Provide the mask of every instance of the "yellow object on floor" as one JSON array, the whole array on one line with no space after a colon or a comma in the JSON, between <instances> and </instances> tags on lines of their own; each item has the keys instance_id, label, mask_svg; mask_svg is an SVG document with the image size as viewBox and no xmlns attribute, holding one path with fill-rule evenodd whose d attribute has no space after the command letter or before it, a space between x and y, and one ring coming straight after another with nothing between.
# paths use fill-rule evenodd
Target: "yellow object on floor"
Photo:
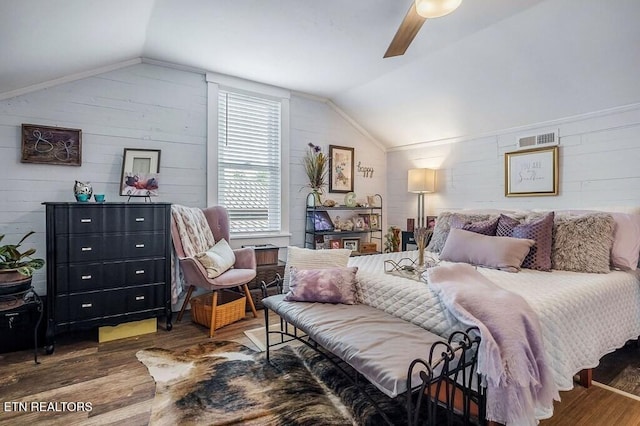
<instances>
[{"instance_id":1,"label":"yellow object on floor","mask_svg":"<svg viewBox=\"0 0 640 426\"><path fill-rule=\"evenodd\" d=\"M99 327L99 343L102 343L124 338L136 336L144 334L155 333L157 330L157 318L148 318L150 319L136 321L120 324L116 326L107 326Z\"/></svg>"}]
</instances>

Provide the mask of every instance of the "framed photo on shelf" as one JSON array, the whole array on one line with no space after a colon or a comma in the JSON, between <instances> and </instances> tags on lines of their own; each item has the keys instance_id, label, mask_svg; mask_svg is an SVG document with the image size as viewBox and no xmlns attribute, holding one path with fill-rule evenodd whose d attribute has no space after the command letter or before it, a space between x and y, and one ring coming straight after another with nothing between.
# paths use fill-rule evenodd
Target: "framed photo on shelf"
<instances>
[{"instance_id":1,"label":"framed photo on shelf","mask_svg":"<svg viewBox=\"0 0 640 426\"><path fill-rule=\"evenodd\" d=\"M349 249L353 252L359 252L360 240L359 238L343 238L342 240L342 244L343 248L348 249Z\"/></svg>"},{"instance_id":2,"label":"framed photo on shelf","mask_svg":"<svg viewBox=\"0 0 640 426\"><path fill-rule=\"evenodd\" d=\"M380 215L376 213L374 214L370 214L369 217L369 225L371 230L376 230L380 229L379 216Z\"/></svg>"},{"instance_id":3,"label":"framed photo on shelf","mask_svg":"<svg viewBox=\"0 0 640 426\"><path fill-rule=\"evenodd\" d=\"M342 248L341 245L341 240L337 239L332 239L334 240L330 240L330 249L338 249Z\"/></svg>"},{"instance_id":4,"label":"framed photo on shelf","mask_svg":"<svg viewBox=\"0 0 640 426\"><path fill-rule=\"evenodd\" d=\"M435 228L437 216L427 216L426 219L427 229L431 229L432 230Z\"/></svg>"},{"instance_id":5,"label":"framed photo on shelf","mask_svg":"<svg viewBox=\"0 0 640 426\"><path fill-rule=\"evenodd\" d=\"M141 149L135 149L125 148L124 150L121 180L121 196L138 197L145 197L158 196L158 190L160 158L161 150Z\"/></svg>"},{"instance_id":6,"label":"framed photo on shelf","mask_svg":"<svg viewBox=\"0 0 640 426\"><path fill-rule=\"evenodd\" d=\"M314 211L313 215L314 231L334 231L334 225L327 211Z\"/></svg>"},{"instance_id":7,"label":"framed photo on shelf","mask_svg":"<svg viewBox=\"0 0 640 426\"><path fill-rule=\"evenodd\" d=\"M365 222L362 215L359 215L353 219L354 225L354 230L359 230L359 231L367 229L369 229L365 227Z\"/></svg>"},{"instance_id":8,"label":"framed photo on shelf","mask_svg":"<svg viewBox=\"0 0 640 426\"><path fill-rule=\"evenodd\" d=\"M315 249L327 249L329 246L329 244L327 240L326 242L323 235L316 235L315 238Z\"/></svg>"},{"instance_id":9,"label":"framed photo on shelf","mask_svg":"<svg viewBox=\"0 0 640 426\"><path fill-rule=\"evenodd\" d=\"M329 156L330 160L329 167L329 193L344 193L353 192L354 188L354 148L330 145L329 150Z\"/></svg>"}]
</instances>

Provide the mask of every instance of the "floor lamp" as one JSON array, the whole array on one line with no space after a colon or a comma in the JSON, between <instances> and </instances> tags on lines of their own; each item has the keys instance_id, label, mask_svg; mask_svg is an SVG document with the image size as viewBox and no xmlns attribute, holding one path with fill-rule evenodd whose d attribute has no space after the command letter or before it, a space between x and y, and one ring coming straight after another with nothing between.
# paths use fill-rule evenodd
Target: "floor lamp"
<instances>
[{"instance_id":1,"label":"floor lamp","mask_svg":"<svg viewBox=\"0 0 640 426\"><path fill-rule=\"evenodd\" d=\"M408 192L419 194L418 203L418 208L417 227L426 227L426 217L425 194L435 192L435 170L426 168L408 169Z\"/></svg>"}]
</instances>

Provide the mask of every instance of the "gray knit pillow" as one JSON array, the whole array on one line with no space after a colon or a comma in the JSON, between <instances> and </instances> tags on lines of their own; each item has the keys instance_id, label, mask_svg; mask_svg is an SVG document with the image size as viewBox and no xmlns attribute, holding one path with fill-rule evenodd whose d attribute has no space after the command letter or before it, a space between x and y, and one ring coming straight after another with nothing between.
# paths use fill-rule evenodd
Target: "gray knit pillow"
<instances>
[{"instance_id":1,"label":"gray knit pillow","mask_svg":"<svg viewBox=\"0 0 640 426\"><path fill-rule=\"evenodd\" d=\"M553 242L551 259L553 269L579 272L598 273L610 273L610 252L613 242L613 234L615 226L615 221L611 215L597 213L578 216L564 216L556 215L554 222Z\"/></svg>"},{"instance_id":2,"label":"gray knit pillow","mask_svg":"<svg viewBox=\"0 0 640 426\"><path fill-rule=\"evenodd\" d=\"M426 249L428 251L439 253L443 248L448 236L450 229L450 220L455 216L464 222L462 223L471 222L477 222L489 219L491 216L488 214L465 214L449 212L442 212L437 218L435 227L429 244Z\"/></svg>"}]
</instances>

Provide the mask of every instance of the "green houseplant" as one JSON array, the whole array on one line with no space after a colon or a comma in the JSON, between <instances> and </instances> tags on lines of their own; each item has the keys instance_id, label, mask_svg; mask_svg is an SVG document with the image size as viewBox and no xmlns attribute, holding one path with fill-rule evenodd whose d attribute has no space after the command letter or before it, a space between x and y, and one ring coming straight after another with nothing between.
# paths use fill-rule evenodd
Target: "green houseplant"
<instances>
[{"instance_id":1,"label":"green houseplant","mask_svg":"<svg viewBox=\"0 0 640 426\"><path fill-rule=\"evenodd\" d=\"M10 244L0 245L0 294L6 294L26 290L31 284L32 275L34 271L43 267L44 263L44 259L34 258L30 257L37 251L32 247L21 252L21 245L28 237L36 232L30 231L16 244ZM0 242L4 239L5 235L0 235Z\"/></svg>"}]
</instances>

